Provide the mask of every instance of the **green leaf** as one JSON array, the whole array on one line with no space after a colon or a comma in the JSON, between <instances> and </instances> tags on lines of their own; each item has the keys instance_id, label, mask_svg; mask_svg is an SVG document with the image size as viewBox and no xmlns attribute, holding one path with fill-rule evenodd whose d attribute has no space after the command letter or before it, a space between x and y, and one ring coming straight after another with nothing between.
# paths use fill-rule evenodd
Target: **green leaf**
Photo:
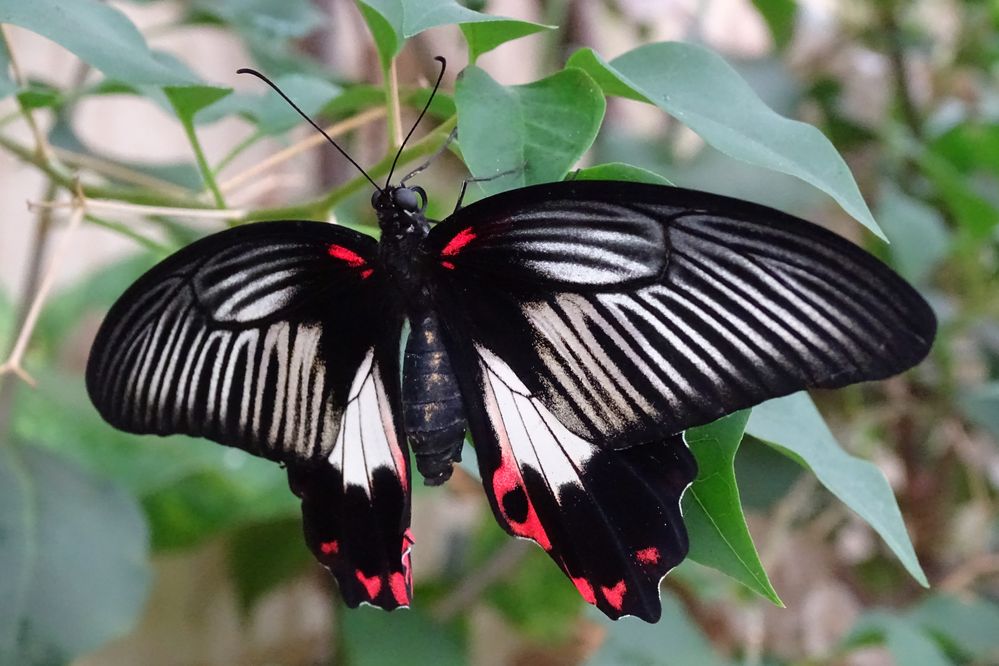
<instances>
[{"instance_id":1,"label":"green leaf","mask_svg":"<svg viewBox=\"0 0 999 666\"><path fill-rule=\"evenodd\" d=\"M273 89L259 95L241 93L231 95L205 108L197 117L198 122L211 122L236 113L242 114L255 122L262 133L271 135L284 133L304 121ZM314 116L332 102L342 92L340 87L322 78L299 74L288 74L276 78L275 82L307 115Z\"/></svg>"},{"instance_id":2,"label":"green leaf","mask_svg":"<svg viewBox=\"0 0 999 666\"><path fill-rule=\"evenodd\" d=\"M141 34L122 12L98 0L0 0L0 23L14 24L39 34L59 44L108 76L135 85L145 84L160 85L190 85L198 82L165 64L150 50Z\"/></svg>"},{"instance_id":3,"label":"green leaf","mask_svg":"<svg viewBox=\"0 0 999 666\"><path fill-rule=\"evenodd\" d=\"M605 108L605 100L595 82L581 70L566 70L531 84L507 87L499 84L475 66L465 69L457 83L455 99L458 116L458 133L462 155L469 169L476 177L494 176L505 171L512 173L481 184L487 194L532 184L561 180L592 144L600 127Z\"/></svg>"},{"instance_id":4,"label":"green leaf","mask_svg":"<svg viewBox=\"0 0 999 666\"><path fill-rule=\"evenodd\" d=\"M917 285L924 284L935 267L948 255L951 241L947 228L940 213L935 209L905 194L893 186L887 186L883 188L878 207L878 218L891 243L889 250L893 265L906 280Z\"/></svg>"},{"instance_id":5,"label":"green leaf","mask_svg":"<svg viewBox=\"0 0 999 666\"><path fill-rule=\"evenodd\" d=\"M780 116L765 105L749 86L721 57L701 47L689 44L668 42L643 46L607 62L591 49L581 49L568 60L567 67L577 67L591 73L606 93L653 103L692 129L708 143L727 155L755 165L795 176L829 194L852 216L882 238L883 234L870 212L845 162L825 136L814 126Z\"/></svg>"},{"instance_id":6,"label":"green leaf","mask_svg":"<svg viewBox=\"0 0 999 666\"><path fill-rule=\"evenodd\" d=\"M492 19L492 17L474 22L468 22L462 23L461 28L469 48L469 62L474 63L478 57L504 43L542 31L555 29L555 27L516 20Z\"/></svg>"},{"instance_id":7,"label":"green leaf","mask_svg":"<svg viewBox=\"0 0 999 666\"><path fill-rule=\"evenodd\" d=\"M620 162L614 162L592 166L581 169L569 175L569 180L609 180L637 182L665 185L672 185L668 179L652 171L643 168Z\"/></svg>"},{"instance_id":8,"label":"green leaf","mask_svg":"<svg viewBox=\"0 0 999 666\"><path fill-rule=\"evenodd\" d=\"M599 651L587 662L587 666L617 666L623 664L630 666L726 666L733 663L718 655L712 648L708 639L688 616L684 608L673 595L664 594L662 599L663 611L662 618L656 625L650 625L634 618L626 617L616 621L610 620L593 608L588 611L589 616L606 628L607 636Z\"/></svg>"},{"instance_id":9,"label":"green leaf","mask_svg":"<svg viewBox=\"0 0 999 666\"><path fill-rule=\"evenodd\" d=\"M223 21L243 33L251 33L274 40L282 40L302 38L323 24L324 16L310 0L196 0L193 4L193 8L202 13Z\"/></svg>"},{"instance_id":10,"label":"green leaf","mask_svg":"<svg viewBox=\"0 0 999 666\"><path fill-rule=\"evenodd\" d=\"M0 590L3 600L0 610L0 664L62 664L130 630L146 598L149 582L145 525L139 508L130 496L103 480L99 480L40 450L0 444Z\"/></svg>"},{"instance_id":11,"label":"green leaf","mask_svg":"<svg viewBox=\"0 0 999 666\"><path fill-rule=\"evenodd\" d=\"M839 499L863 518L882 538L899 559L908 572L923 586L929 585L914 551L892 491L884 475L875 465L852 456L841 449L807 393L801 392L788 396L768 401L754 408L745 431L793 457L811 470L820 482Z\"/></svg>"},{"instance_id":12,"label":"green leaf","mask_svg":"<svg viewBox=\"0 0 999 666\"><path fill-rule=\"evenodd\" d=\"M846 646L865 646L874 643L884 643L896 664L917 664L921 666L953 666L953 662L946 657L938 645L916 624L905 618L881 611L872 611L861 616L845 641Z\"/></svg>"},{"instance_id":13,"label":"green leaf","mask_svg":"<svg viewBox=\"0 0 999 666\"><path fill-rule=\"evenodd\" d=\"M684 519L690 538L689 559L721 571L779 606L783 606L760 561L744 518L735 475L734 462L749 415L749 410L730 415L710 424L688 430L684 436L698 463L698 477L684 495L682 505Z\"/></svg>"},{"instance_id":14,"label":"green leaf","mask_svg":"<svg viewBox=\"0 0 999 666\"><path fill-rule=\"evenodd\" d=\"M168 487L144 497L143 504L150 522L153 549L159 551L189 548L217 535L246 525L268 520L297 518L300 514L299 502L289 489L285 473L275 463L232 449L225 458L226 467L220 470L189 476ZM201 442L204 447L216 447L215 443Z\"/></svg>"},{"instance_id":15,"label":"green leaf","mask_svg":"<svg viewBox=\"0 0 999 666\"><path fill-rule=\"evenodd\" d=\"M999 382L991 382L963 391L958 397L958 405L967 417L977 425L986 429L994 436L999 436Z\"/></svg>"},{"instance_id":16,"label":"green leaf","mask_svg":"<svg viewBox=\"0 0 999 666\"><path fill-rule=\"evenodd\" d=\"M779 50L785 49L789 44L793 36L797 11L797 0L753 0L754 5L768 25L775 44Z\"/></svg>"},{"instance_id":17,"label":"green leaf","mask_svg":"<svg viewBox=\"0 0 999 666\"><path fill-rule=\"evenodd\" d=\"M503 43L552 27L504 17L493 16L472 10L453 0L358 0L361 11L375 40L383 68L387 68L391 60L400 52L405 40L431 28L454 24L461 25L470 49L470 62L474 62L477 57Z\"/></svg>"},{"instance_id":18,"label":"green leaf","mask_svg":"<svg viewBox=\"0 0 999 666\"><path fill-rule=\"evenodd\" d=\"M193 124L194 117L200 111L216 103L232 93L232 89L209 86L188 86L184 87L166 87L164 92L181 122L186 125Z\"/></svg>"},{"instance_id":19,"label":"green leaf","mask_svg":"<svg viewBox=\"0 0 999 666\"><path fill-rule=\"evenodd\" d=\"M241 606L245 612L250 610L256 601L273 589L308 569L315 561L304 542L302 520L295 518L248 525L238 530L229 540L228 551L229 568L235 583Z\"/></svg>"},{"instance_id":20,"label":"green leaf","mask_svg":"<svg viewBox=\"0 0 999 666\"><path fill-rule=\"evenodd\" d=\"M343 638L351 666L383 666L389 664L432 664L436 666L461 666L468 663L465 648L455 632L437 623L418 608L409 609L388 613L376 608L364 607L343 612Z\"/></svg>"},{"instance_id":21,"label":"green leaf","mask_svg":"<svg viewBox=\"0 0 999 666\"><path fill-rule=\"evenodd\" d=\"M936 637L959 654L966 655L979 663L999 663L999 636L995 629L999 624L999 605L984 598L961 598L939 594L929 597L906 615L908 619Z\"/></svg>"}]
</instances>

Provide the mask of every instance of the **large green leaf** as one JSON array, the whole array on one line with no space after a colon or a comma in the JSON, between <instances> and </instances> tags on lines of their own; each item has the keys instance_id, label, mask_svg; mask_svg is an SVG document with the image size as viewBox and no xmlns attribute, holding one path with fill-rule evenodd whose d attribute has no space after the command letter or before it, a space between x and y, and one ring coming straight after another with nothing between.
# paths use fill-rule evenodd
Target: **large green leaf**
<instances>
[{"instance_id":1,"label":"large green leaf","mask_svg":"<svg viewBox=\"0 0 999 666\"><path fill-rule=\"evenodd\" d=\"M262 133L274 135L287 131L304 121L274 90L268 90L260 95L244 93L233 94L205 108L197 117L198 122L209 122L226 117L235 113L240 113L254 121ZM302 74L288 74L276 78L275 82L306 114L313 116L326 107L340 94L341 88L325 79Z\"/></svg>"},{"instance_id":2,"label":"large green leaf","mask_svg":"<svg viewBox=\"0 0 999 666\"><path fill-rule=\"evenodd\" d=\"M405 40L431 28L447 25L461 25L470 48L470 61L474 62L477 56L492 49L501 44L551 27L530 22L494 16L475 11L463 6L454 0L358 0L359 6L373 36L384 68L400 52Z\"/></svg>"},{"instance_id":3,"label":"large green leaf","mask_svg":"<svg viewBox=\"0 0 999 666\"><path fill-rule=\"evenodd\" d=\"M221 20L244 33L252 33L270 39L281 40L305 37L309 33L323 24L324 17L311 0L195 0L191 6L198 11Z\"/></svg>"},{"instance_id":4,"label":"large green leaf","mask_svg":"<svg viewBox=\"0 0 999 666\"><path fill-rule=\"evenodd\" d=\"M863 518L882 538L912 576L923 586L929 586L926 577L917 559L890 486L882 472L873 464L849 455L840 447L807 393L802 392L766 402L754 408L746 429L747 433L792 456L811 470L822 484L838 498Z\"/></svg>"},{"instance_id":5,"label":"large green leaf","mask_svg":"<svg viewBox=\"0 0 999 666\"><path fill-rule=\"evenodd\" d=\"M873 642L884 644L896 663L902 665L917 664L921 666L953 666L953 662L948 659L939 646L918 624L907 618L880 611L871 611L861 616L844 643L847 648L867 645Z\"/></svg>"},{"instance_id":6,"label":"large green leaf","mask_svg":"<svg viewBox=\"0 0 999 666\"><path fill-rule=\"evenodd\" d=\"M813 126L783 117L766 106L748 84L719 56L701 47L689 44L668 42L646 45L608 62L591 49L583 49L573 54L566 65L588 71L608 93L655 104L699 134L707 143L734 158L800 178L830 195L851 215L879 236L884 237L866 204L845 162L825 136Z\"/></svg>"},{"instance_id":7,"label":"large green leaf","mask_svg":"<svg viewBox=\"0 0 999 666\"><path fill-rule=\"evenodd\" d=\"M469 662L459 635L433 620L419 608L387 613L379 609L365 607L345 612L342 621L343 640L351 666L382 666L388 664L432 664L436 666L460 666Z\"/></svg>"},{"instance_id":8,"label":"large green leaf","mask_svg":"<svg viewBox=\"0 0 999 666\"><path fill-rule=\"evenodd\" d=\"M136 501L115 486L84 473L61 460L39 450L0 444L0 581L0 664L62 664L129 630L145 601L149 580L146 527Z\"/></svg>"},{"instance_id":9,"label":"large green leaf","mask_svg":"<svg viewBox=\"0 0 999 666\"><path fill-rule=\"evenodd\" d=\"M682 504L684 520L690 536L690 559L723 572L774 603L783 606L762 565L748 530L742 509L735 475L734 462L749 415L749 411L741 411L723 418L711 424L688 430L684 436L698 463L698 476L683 498Z\"/></svg>"},{"instance_id":10,"label":"large green leaf","mask_svg":"<svg viewBox=\"0 0 999 666\"><path fill-rule=\"evenodd\" d=\"M940 212L924 203L905 194L893 186L885 186L878 203L878 218L891 243L890 250L893 265L907 281L917 284L923 284L937 265L949 252L950 236Z\"/></svg>"},{"instance_id":11,"label":"large green leaf","mask_svg":"<svg viewBox=\"0 0 999 666\"><path fill-rule=\"evenodd\" d=\"M489 177L507 171L512 173L481 184L487 194L532 184L560 180L592 144L601 124L605 108L605 100L599 88L591 78L580 70L566 70L534 83L507 87L496 82L484 71L474 66L465 69L457 84L455 99L458 116L458 133L462 154L469 169L477 177Z\"/></svg>"},{"instance_id":12,"label":"large green leaf","mask_svg":"<svg viewBox=\"0 0 999 666\"><path fill-rule=\"evenodd\" d=\"M674 596L666 594L662 597L663 612L661 620L653 626L633 618L627 617L613 622L592 608L589 613L593 620L603 625L607 629L606 639L598 652L587 662L588 666L616 666L624 664L631 666L723 666L733 663L717 655L708 639L688 616L683 607Z\"/></svg>"},{"instance_id":13,"label":"large green leaf","mask_svg":"<svg viewBox=\"0 0 999 666\"><path fill-rule=\"evenodd\" d=\"M926 599L907 614L907 619L918 625L959 654L967 655L978 663L999 663L999 633L995 632L999 624L999 604L984 598L979 598L966 595L962 598L938 594Z\"/></svg>"},{"instance_id":14,"label":"large green leaf","mask_svg":"<svg viewBox=\"0 0 999 666\"><path fill-rule=\"evenodd\" d=\"M0 22L17 25L37 33L59 44L108 76L135 85L147 84L162 85L189 85L197 82L160 60L149 48L138 30L122 12L98 0L0 0Z\"/></svg>"}]
</instances>

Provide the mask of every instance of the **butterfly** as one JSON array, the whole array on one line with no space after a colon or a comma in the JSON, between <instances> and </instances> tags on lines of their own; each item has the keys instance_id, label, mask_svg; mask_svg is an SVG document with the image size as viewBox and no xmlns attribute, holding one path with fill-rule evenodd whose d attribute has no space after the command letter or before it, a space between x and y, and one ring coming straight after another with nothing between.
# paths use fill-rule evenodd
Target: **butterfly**
<instances>
[{"instance_id":1,"label":"butterfly","mask_svg":"<svg viewBox=\"0 0 999 666\"><path fill-rule=\"evenodd\" d=\"M916 291L875 257L830 231L770 208L699 191L631 182L570 180L515 189L479 200L432 224L425 214L427 196L421 187L391 184L391 171L384 187L373 182L372 204L381 230L380 240L336 224L302 221L252 223L210 235L176 252L141 277L115 302L96 336L86 371L88 394L103 418L129 432L201 436L279 462L286 468L291 490L301 499L305 539L314 556L334 574L347 606L407 607L411 602L410 449L425 483L437 486L448 479L470 433L487 500L500 527L543 548L585 599L613 619L629 614L654 623L661 615L659 583L689 550L679 500L698 472L681 432L763 401L807 388L831 388L889 377L918 363L928 352L937 327L932 311Z\"/></svg>"}]
</instances>

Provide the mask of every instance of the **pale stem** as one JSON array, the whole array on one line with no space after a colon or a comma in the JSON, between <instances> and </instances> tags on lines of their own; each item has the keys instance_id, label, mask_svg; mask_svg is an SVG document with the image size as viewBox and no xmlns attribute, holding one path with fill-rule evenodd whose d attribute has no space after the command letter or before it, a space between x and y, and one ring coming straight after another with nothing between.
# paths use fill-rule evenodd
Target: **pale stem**
<instances>
[{"instance_id":1,"label":"pale stem","mask_svg":"<svg viewBox=\"0 0 999 666\"><path fill-rule=\"evenodd\" d=\"M390 110L390 137L393 148L398 148L402 143L403 139L401 122L401 109L399 95L398 81L396 60L393 57L387 74L387 100Z\"/></svg>"},{"instance_id":2,"label":"pale stem","mask_svg":"<svg viewBox=\"0 0 999 666\"><path fill-rule=\"evenodd\" d=\"M72 211L67 228L53 254L46 272L43 276L12 350L8 358L0 367L0 376L12 373L33 387L36 386L36 381L22 368L22 362L28 347L34 329L44 304L54 284L56 277L65 257L72 247L71 241L86 212L84 200L78 199Z\"/></svg>"},{"instance_id":3,"label":"pale stem","mask_svg":"<svg viewBox=\"0 0 999 666\"><path fill-rule=\"evenodd\" d=\"M310 136L278 152L264 160L220 183L220 188L222 192L228 195L248 181L253 179L262 173L290 160L300 154L326 142L325 137L317 133ZM351 118L334 124L325 129L330 136L334 137L348 132L385 115L385 109L381 107L375 107L367 110Z\"/></svg>"},{"instance_id":4,"label":"pale stem","mask_svg":"<svg viewBox=\"0 0 999 666\"><path fill-rule=\"evenodd\" d=\"M18 105L24 118L27 123L34 138L36 151L39 157L47 162L51 162L52 151L44 135L37 124L31 111L22 104L18 98ZM10 67L16 84L20 89L26 87L26 80L20 67L5 25L0 22L0 39L6 47L9 59Z\"/></svg>"},{"instance_id":5,"label":"pale stem","mask_svg":"<svg viewBox=\"0 0 999 666\"><path fill-rule=\"evenodd\" d=\"M224 220L239 219L247 214L247 210L237 209L208 209L173 207L152 206L89 198L85 200L86 207L91 210L99 210L148 216L161 216ZM75 203L67 202L28 202L29 208L61 208L74 207Z\"/></svg>"}]
</instances>

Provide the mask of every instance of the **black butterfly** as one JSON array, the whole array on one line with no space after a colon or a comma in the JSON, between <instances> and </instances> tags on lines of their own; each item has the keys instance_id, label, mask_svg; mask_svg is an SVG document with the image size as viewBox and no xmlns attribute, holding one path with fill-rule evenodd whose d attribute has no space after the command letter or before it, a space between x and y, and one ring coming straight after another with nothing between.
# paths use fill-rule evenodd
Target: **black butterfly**
<instances>
[{"instance_id":1,"label":"black butterfly","mask_svg":"<svg viewBox=\"0 0 999 666\"><path fill-rule=\"evenodd\" d=\"M87 370L88 393L104 419L128 432L200 435L282 463L302 507L306 541L317 558L333 572L349 607L365 602L390 610L411 603L410 445L426 484L447 481L469 429L487 496L499 524L510 534L537 541L573 582L583 597L613 618L632 614L650 622L660 618L659 581L685 557L689 545L678 502L697 470L681 432L742 408L808 387L834 387L891 376L918 363L928 352L937 326L932 312L917 292L869 253L818 226L759 205L691 190L627 182L575 181L525 187L477 201L431 227L424 214L426 195L420 187L377 186L372 201L381 229L381 241L337 225L305 221L256 223L214 234L181 250L143 275L114 305L97 336ZM408 321L410 332L400 366L401 335Z\"/></svg>"}]
</instances>

